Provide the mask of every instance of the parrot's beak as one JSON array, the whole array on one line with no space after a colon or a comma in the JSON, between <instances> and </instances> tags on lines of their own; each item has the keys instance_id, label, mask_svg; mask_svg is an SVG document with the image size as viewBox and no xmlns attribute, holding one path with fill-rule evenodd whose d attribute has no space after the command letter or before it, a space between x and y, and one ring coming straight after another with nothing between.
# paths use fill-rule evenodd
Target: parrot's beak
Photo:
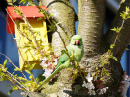
<instances>
[{"instance_id":1,"label":"parrot's beak","mask_svg":"<svg viewBox=\"0 0 130 97\"><path fill-rule=\"evenodd\" d=\"M75 40L75 44L78 45L79 45L79 40Z\"/></svg>"}]
</instances>

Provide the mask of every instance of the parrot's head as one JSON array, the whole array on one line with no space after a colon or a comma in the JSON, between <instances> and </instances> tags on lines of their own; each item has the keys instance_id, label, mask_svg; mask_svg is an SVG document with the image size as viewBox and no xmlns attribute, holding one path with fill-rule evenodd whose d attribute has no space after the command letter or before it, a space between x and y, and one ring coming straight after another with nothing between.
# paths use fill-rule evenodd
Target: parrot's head
<instances>
[{"instance_id":1,"label":"parrot's head","mask_svg":"<svg viewBox=\"0 0 130 97\"><path fill-rule=\"evenodd\" d=\"M78 35L74 35L71 40L71 44L76 45L82 45L82 40L81 36Z\"/></svg>"}]
</instances>

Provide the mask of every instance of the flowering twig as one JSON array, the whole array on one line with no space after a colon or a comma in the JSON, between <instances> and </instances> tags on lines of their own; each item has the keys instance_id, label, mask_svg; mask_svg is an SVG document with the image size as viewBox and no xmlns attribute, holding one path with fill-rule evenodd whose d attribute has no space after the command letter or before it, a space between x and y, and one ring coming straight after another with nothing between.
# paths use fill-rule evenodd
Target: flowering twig
<instances>
[{"instance_id":1,"label":"flowering twig","mask_svg":"<svg viewBox=\"0 0 130 97\"><path fill-rule=\"evenodd\" d=\"M10 58L5 55L1 53L0 54L7 58L12 65L16 68L18 68L11 60ZM27 82L28 81L26 77L22 71L20 71L25 78Z\"/></svg>"},{"instance_id":2,"label":"flowering twig","mask_svg":"<svg viewBox=\"0 0 130 97\"><path fill-rule=\"evenodd\" d=\"M112 58L113 57L112 52L113 49L119 37L119 35L121 31L123 28L125 22L129 17L130 19L130 10L127 6L126 8L126 12L121 13L121 15L119 16L121 16L123 20L121 26L122 27L117 28L119 27L112 29L110 29L116 32L117 34L115 39L114 42L110 47L108 58L104 65L102 69L101 76L102 77L103 76L103 72L105 68L106 65L111 57L112 54ZM117 58L115 56L113 59L117 61Z\"/></svg>"},{"instance_id":3,"label":"flowering twig","mask_svg":"<svg viewBox=\"0 0 130 97\"><path fill-rule=\"evenodd\" d=\"M21 57L24 62L25 62L25 61L22 55L20 49L19 51L19 47L18 47L13 35L11 28L7 19L6 20L8 25L11 32L11 34L13 38L15 44ZM6 10L7 12L13 22L16 23L14 21L7 10L6 8ZM16 24L15 24L17 28L17 30L18 28L20 32L22 32L17 26ZM23 35L25 36L24 33ZM27 39L28 39L28 38L27 37Z\"/></svg>"},{"instance_id":4,"label":"flowering twig","mask_svg":"<svg viewBox=\"0 0 130 97\"><path fill-rule=\"evenodd\" d=\"M11 76L15 76L13 75L8 71L5 72L8 74L8 75L12 80L13 81L17 83L27 91L28 91L28 89L22 85L19 81L16 81L18 80L14 78Z\"/></svg>"},{"instance_id":5,"label":"flowering twig","mask_svg":"<svg viewBox=\"0 0 130 97\"><path fill-rule=\"evenodd\" d=\"M9 77L10 75L7 73L6 73L8 76L5 76L8 80L14 84L18 89L25 91L25 90L18 86L13 80L14 79L10 79Z\"/></svg>"},{"instance_id":6,"label":"flowering twig","mask_svg":"<svg viewBox=\"0 0 130 97\"><path fill-rule=\"evenodd\" d=\"M33 40L29 39L30 38L26 36L20 29L12 18L7 10L6 8L6 10L9 16L15 25L18 30L22 36L24 36L27 40L31 41ZM9 28L10 26L7 19L6 20L7 21ZM10 28L11 33L12 35L12 30Z\"/></svg>"},{"instance_id":7,"label":"flowering twig","mask_svg":"<svg viewBox=\"0 0 130 97\"><path fill-rule=\"evenodd\" d=\"M18 14L23 17L22 18L27 25L29 29L29 30L31 33L33 37L38 50L42 57L44 57L43 53L41 51L36 39L36 36L34 34L32 29L30 28L32 28L26 17L26 16L23 15L22 11L15 6L14 6L16 13L20 11L22 13Z\"/></svg>"}]
</instances>

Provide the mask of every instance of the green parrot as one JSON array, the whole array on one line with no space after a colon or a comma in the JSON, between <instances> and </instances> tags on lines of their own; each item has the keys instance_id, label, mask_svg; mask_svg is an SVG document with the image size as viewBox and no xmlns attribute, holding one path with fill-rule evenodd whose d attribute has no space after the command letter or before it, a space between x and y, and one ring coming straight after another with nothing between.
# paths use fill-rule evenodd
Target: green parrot
<instances>
[{"instance_id":1,"label":"green parrot","mask_svg":"<svg viewBox=\"0 0 130 97\"><path fill-rule=\"evenodd\" d=\"M74 35L71 40L70 44L65 48L67 48L69 56L68 55L65 53L62 55L61 56L59 60L58 64L52 74L42 82L42 84L37 88L36 88L34 92L38 91L41 87L51 80L58 72L65 68L70 68L75 66L73 65L70 58L68 58L70 57L68 56L72 57L74 61L80 62L84 54L83 43L82 42L82 38L78 35Z\"/></svg>"}]
</instances>

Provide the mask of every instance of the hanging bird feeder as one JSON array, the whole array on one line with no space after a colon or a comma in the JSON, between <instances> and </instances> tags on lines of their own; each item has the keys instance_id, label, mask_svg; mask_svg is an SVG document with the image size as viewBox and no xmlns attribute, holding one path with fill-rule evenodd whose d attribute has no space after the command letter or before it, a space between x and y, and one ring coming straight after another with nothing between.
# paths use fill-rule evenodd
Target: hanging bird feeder
<instances>
[{"instance_id":1,"label":"hanging bird feeder","mask_svg":"<svg viewBox=\"0 0 130 97\"><path fill-rule=\"evenodd\" d=\"M44 18L44 14L38 13L39 9L35 6L21 6L20 9L22 11L23 15L27 18L29 23L33 30L33 32L35 31L39 33L35 35L36 37L34 38L33 34L28 34L30 30L27 28L27 24L23 21L22 16L21 16L14 12L14 7L7 7L7 32L11 34L15 34L15 37L17 44L19 55L19 61L20 69L23 70L27 69L25 65L29 64L30 65L36 64L35 65L33 69L41 69L42 67L40 65L40 56L41 56L39 52L39 54L35 54L35 49L37 48L29 50L29 48L27 52L27 48L23 47L26 44L30 42L28 41L30 41L36 45L38 44L35 44L35 41L39 39L39 41L42 37L42 39L44 42L44 43L48 44L48 40L47 31L46 23ZM41 8L46 9L46 7L45 6L41 6ZM28 40L27 37L24 36L28 36L29 38ZM39 20L38 19L38 18L43 18ZM23 34L20 33L22 32ZM43 42L42 43L43 45Z\"/></svg>"}]
</instances>

